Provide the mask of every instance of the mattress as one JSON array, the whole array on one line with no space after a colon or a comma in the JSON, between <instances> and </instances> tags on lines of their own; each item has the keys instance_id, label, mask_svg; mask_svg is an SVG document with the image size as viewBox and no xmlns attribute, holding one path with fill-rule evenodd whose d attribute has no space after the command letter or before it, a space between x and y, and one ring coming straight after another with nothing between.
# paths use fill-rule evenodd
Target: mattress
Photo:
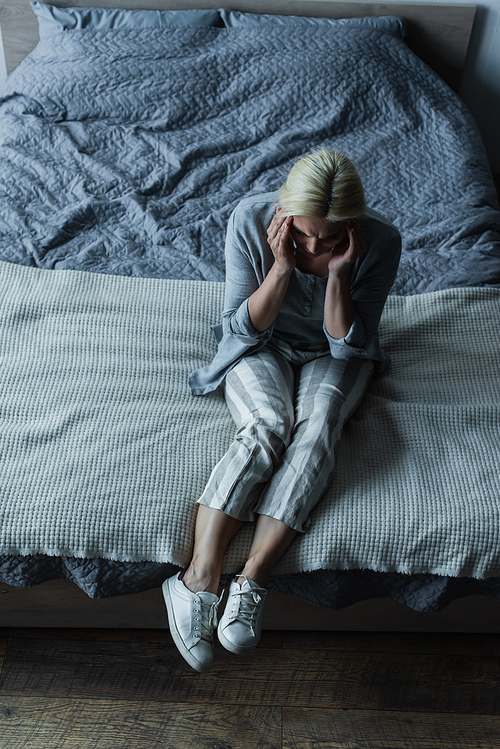
<instances>
[{"instance_id":1,"label":"mattress","mask_svg":"<svg viewBox=\"0 0 500 749\"><path fill-rule=\"evenodd\" d=\"M393 34L374 28L280 28L229 29L189 27L122 31L70 31L43 41L7 80L0 109L0 260L46 270L80 270L101 274L198 281L224 280L224 234L228 216L242 197L278 188L295 158L322 146L343 150L355 163L365 186L368 205L393 220L403 236L403 259L391 294L408 296L464 287L500 286L500 213L484 149L471 116L453 92ZM27 554L2 556L2 580L25 586L56 576L72 578L93 597L122 594L158 585L165 568L156 563ZM425 591L413 607L427 610L428 590L420 574L334 569L273 577L272 589L297 595L323 606L346 605L339 581L348 579L354 595L372 597L374 578L389 595L408 587ZM478 586L486 581L458 577L450 587L447 576L432 577L437 587L461 595L457 581Z\"/></svg>"}]
</instances>

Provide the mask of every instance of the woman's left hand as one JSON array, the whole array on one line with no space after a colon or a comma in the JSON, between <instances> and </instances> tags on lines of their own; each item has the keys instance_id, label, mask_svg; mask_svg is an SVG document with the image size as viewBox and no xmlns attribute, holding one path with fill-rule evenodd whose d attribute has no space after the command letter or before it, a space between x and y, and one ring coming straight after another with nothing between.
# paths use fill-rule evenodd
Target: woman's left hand
<instances>
[{"instance_id":1,"label":"woman's left hand","mask_svg":"<svg viewBox=\"0 0 500 749\"><path fill-rule=\"evenodd\" d=\"M360 221L355 220L346 222L346 229L349 242L348 247L342 252L335 253L336 247L332 251L332 256L328 264L328 270L330 275L341 277L345 275L350 265L366 252L367 247L365 234Z\"/></svg>"}]
</instances>

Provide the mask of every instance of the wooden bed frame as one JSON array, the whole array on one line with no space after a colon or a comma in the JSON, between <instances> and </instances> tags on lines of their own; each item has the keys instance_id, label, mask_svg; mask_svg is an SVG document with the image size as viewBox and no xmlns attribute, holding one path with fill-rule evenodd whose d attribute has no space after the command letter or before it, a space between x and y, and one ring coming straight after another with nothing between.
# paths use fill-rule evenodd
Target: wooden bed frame
<instances>
[{"instance_id":1,"label":"wooden bed frame","mask_svg":"<svg viewBox=\"0 0 500 749\"><path fill-rule=\"evenodd\" d=\"M338 2L326 0L232 0L228 5L233 10L337 18L394 15L405 18L408 29L408 45L454 89L458 91L475 14L475 5L348 2ZM390 599L367 600L337 611L321 609L289 597L269 592L264 619L264 628L271 629L396 631L500 632L500 602L485 596L471 596L457 600L438 614L420 614ZM19 588L0 583L0 626L164 628L168 627L165 609L160 590L156 589L139 594L93 601L74 584L66 581L50 581L32 588ZM38 24L27 0L0 0L0 20L8 74L12 71L38 43ZM225 4L200 0L49 0L58 7L85 6L110 7L160 10L221 7Z\"/></svg>"}]
</instances>

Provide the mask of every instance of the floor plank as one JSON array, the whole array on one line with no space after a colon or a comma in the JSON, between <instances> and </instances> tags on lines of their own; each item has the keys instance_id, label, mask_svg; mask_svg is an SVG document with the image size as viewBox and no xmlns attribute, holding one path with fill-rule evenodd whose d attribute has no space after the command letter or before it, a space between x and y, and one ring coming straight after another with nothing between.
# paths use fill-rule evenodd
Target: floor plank
<instances>
[{"instance_id":1,"label":"floor plank","mask_svg":"<svg viewBox=\"0 0 500 749\"><path fill-rule=\"evenodd\" d=\"M14 698L0 697L0 747L11 749L76 749L166 749L249 749L281 749L281 710L273 707L251 707L224 705L189 705L173 703L130 701L53 699L18 697Z\"/></svg>"},{"instance_id":2,"label":"floor plank","mask_svg":"<svg viewBox=\"0 0 500 749\"><path fill-rule=\"evenodd\" d=\"M114 642L157 643L174 646L173 640L168 629L130 629L108 628L97 629L85 628L51 628L47 627L39 628L26 627L24 628L0 628L0 642L5 641L10 638L23 638L42 640L46 639L59 640ZM257 647L276 648L283 648L283 633L279 631L264 631Z\"/></svg>"},{"instance_id":3,"label":"floor plank","mask_svg":"<svg viewBox=\"0 0 500 749\"><path fill-rule=\"evenodd\" d=\"M2 672L4 660L5 653L7 645L8 640L0 635L0 678Z\"/></svg>"},{"instance_id":4,"label":"floor plank","mask_svg":"<svg viewBox=\"0 0 500 749\"><path fill-rule=\"evenodd\" d=\"M130 629L108 628L64 628L44 627L36 628L32 627L16 628L5 627L0 629L0 638L9 639L63 640L86 641L153 643L157 644L174 645L173 640L168 629Z\"/></svg>"},{"instance_id":5,"label":"floor plank","mask_svg":"<svg viewBox=\"0 0 500 749\"><path fill-rule=\"evenodd\" d=\"M195 702L202 704L218 702L246 706L256 705L290 707L346 708L488 714L500 713L500 666L498 658L443 655L339 652L328 650L301 650L260 649L245 658L232 655L219 646L214 666L209 673L197 675L183 660L174 647L160 644L13 639L8 643L0 685L0 694L61 698L106 699L128 700L140 697L145 700Z\"/></svg>"},{"instance_id":6,"label":"floor plank","mask_svg":"<svg viewBox=\"0 0 500 749\"><path fill-rule=\"evenodd\" d=\"M424 714L408 712L394 712L351 710L344 711L332 710L300 709L291 710L285 709L283 713L283 749L493 749L500 746L500 722L498 717L442 714Z\"/></svg>"},{"instance_id":7,"label":"floor plank","mask_svg":"<svg viewBox=\"0 0 500 749\"><path fill-rule=\"evenodd\" d=\"M412 653L445 655L500 656L500 637L496 634L447 633L381 632L359 632L311 631L307 632L293 631L282 632L284 649L314 649L359 652Z\"/></svg>"}]
</instances>

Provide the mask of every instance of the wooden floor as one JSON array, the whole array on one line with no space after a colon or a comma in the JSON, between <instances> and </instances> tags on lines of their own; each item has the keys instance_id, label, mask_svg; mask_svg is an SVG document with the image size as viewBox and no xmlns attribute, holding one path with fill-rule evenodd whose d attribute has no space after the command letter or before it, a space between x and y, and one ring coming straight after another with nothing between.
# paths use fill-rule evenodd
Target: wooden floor
<instances>
[{"instance_id":1,"label":"wooden floor","mask_svg":"<svg viewBox=\"0 0 500 749\"><path fill-rule=\"evenodd\" d=\"M301 632L265 632L257 650L251 656L237 657L218 647L212 672L198 676L179 656L167 630L0 629L0 749L15 749L351 749L498 749L500 742L500 635Z\"/></svg>"}]
</instances>

